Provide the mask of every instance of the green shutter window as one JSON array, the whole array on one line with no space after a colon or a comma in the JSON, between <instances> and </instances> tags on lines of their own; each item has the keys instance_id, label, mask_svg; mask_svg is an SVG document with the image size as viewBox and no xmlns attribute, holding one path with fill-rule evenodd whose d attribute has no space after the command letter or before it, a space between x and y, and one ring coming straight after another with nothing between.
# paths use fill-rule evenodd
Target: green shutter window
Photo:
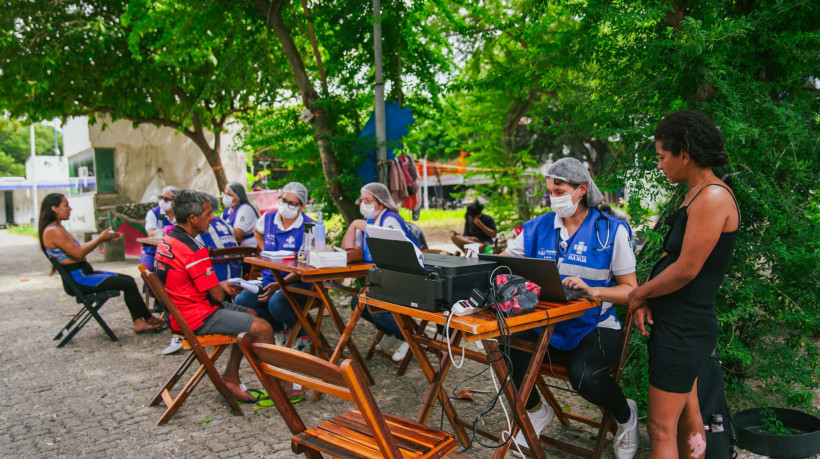
<instances>
[{"instance_id":1,"label":"green shutter window","mask_svg":"<svg viewBox=\"0 0 820 459\"><path fill-rule=\"evenodd\" d=\"M95 149L95 163L97 186L97 193L117 193L114 154L114 149Z\"/></svg>"}]
</instances>

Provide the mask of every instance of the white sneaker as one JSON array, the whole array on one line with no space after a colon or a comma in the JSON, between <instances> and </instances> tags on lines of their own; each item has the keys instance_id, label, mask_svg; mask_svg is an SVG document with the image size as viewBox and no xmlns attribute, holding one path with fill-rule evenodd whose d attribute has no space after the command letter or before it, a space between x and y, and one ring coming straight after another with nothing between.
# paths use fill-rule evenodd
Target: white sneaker
<instances>
[{"instance_id":1,"label":"white sneaker","mask_svg":"<svg viewBox=\"0 0 820 459\"><path fill-rule=\"evenodd\" d=\"M541 409L533 413L528 412L528 416L537 436L540 436L541 432L556 418L556 416L552 408L542 401L542 405ZM529 447L529 446L523 432L521 428L513 439L520 447ZM516 454L514 455L521 457L516 448L510 449Z\"/></svg>"},{"instance_id":2,"label":"white sneaker","mask_svg":"<svg viewBox=\"0 0 820 459\"><path fill-rule=\"evenodd\" d=\"M614 453L617 459L632 459L638 450L639 437L638 432L638 424L637 420L638 414L636 402L628 398L627 402L631 412L629 420L625 426L618 424L616 433L613 444Z\"/></svg>"},{"instance_id":3,"label":"white sneaker","mask_svg":"<svg viewBox=\"0 0 820 459\"><path fill-rule=\"evenodd\" d=\"M398 348L392 355L392 360L395 362L401 362L406 356L409 349L409 345L407 342L403 342Z\"/></svg>"},{"instance_id":4,"label":"white sneaker","mask_svg":"<svg viewBox=\"0 0 820 459\"><path fill-rule=\"evenodd\" d=\"M298 337L295 341L294 346L293 344L293 349L303 352L307 352L308 347L311 345L311 340L307 337Z\"/></svg>"},{"instance_id":5,"label":"white sneaker","mask_svg":"<svg viewBox=\"0 0 820 459\"><path fill-rule=\"evenodd\" d=\"M274 344L280 346L284 346L285 342L286 344L287 335L283 335L282 333L275 333L274 340Z\"/></svg>"},{"instance_id":6,"label":"white sneaker","mask_svg":"<svg viewBox=\"0 0 820 459\"><path fill-rule=\"evenodd\" d=\"M169 345L169 346L162 350L162 355L169 355L174 353L178 351L182 348L182 338L175 336L173 336Z\"/></svg>"}]
</instances>

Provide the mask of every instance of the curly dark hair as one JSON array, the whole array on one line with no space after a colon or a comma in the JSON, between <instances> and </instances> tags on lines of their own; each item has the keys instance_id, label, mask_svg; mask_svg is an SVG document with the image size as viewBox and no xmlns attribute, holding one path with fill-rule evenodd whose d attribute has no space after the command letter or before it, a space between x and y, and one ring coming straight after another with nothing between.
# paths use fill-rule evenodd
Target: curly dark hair
<instances>
[{"instance_id":1,"label":"curly dark hair","mask_svg":"<svg viewBox=\"0 0 820 459\"><path fill-rule=\"evenodd\" d=\"M480 202L476 201L468 205L466 209L465 218L474 217L479 215L483 212L484 207Z\"/></svg>"},{"instance_id":2,"label":"curly dark hair","mask_svg":"<svg viewBox=\"0 0 820 459\"><path fill-rule=\"evenodd\" d=\"M697 165L704 167L716 167L729 164L729 159L724 150L725 140L719 129L709 118L695 111L687 110L673 113L665 116L657 125L654 135L655 141L659 141L663 149L669 151L675 158L683 151L687 152Z\"/></svg>"}]
</instances>

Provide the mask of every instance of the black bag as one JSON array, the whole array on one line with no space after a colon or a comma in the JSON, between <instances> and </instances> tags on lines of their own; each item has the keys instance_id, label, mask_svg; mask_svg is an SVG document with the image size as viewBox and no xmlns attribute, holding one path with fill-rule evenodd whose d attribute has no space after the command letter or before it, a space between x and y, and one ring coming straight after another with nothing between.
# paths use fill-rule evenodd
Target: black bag
<instances>
[{"instance_id":1,"label":"black bag","mask_svg":"<svg viewBox=\"0 0 820 459\"><path fill-rule=\"evenodd\" d=\"M523 313L531 312L536 306L538 302L540 293L540 287L524 278L513 274L499 274L494 277L495 291L494 308L498 309L508 317L513 317Z\"/></svg>"},{"instance_id":2,"label":"black bag","mask_svg":"<svg viewBox=\"0 0 820 459\"><path fill-rule=\"evenodd\" d=\"M699 405L706 432L706 459L715 459L734 458L737 454L734 448L737 438L725 398L723 374L721 364L714 349L712 354L698 375L697 390Z\"/></svg>"}]
</instances>

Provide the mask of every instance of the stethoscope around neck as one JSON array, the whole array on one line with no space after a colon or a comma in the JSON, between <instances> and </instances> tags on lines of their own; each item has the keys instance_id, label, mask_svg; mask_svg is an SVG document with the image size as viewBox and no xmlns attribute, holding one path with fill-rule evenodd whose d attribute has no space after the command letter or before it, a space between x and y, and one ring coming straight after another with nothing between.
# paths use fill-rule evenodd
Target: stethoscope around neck
<instances>
[{"instance_id":1,"label":"stethoscope around neck","mask_svg":"<svg viewBox=\"0 0 820 459\"><path fill-rule=\"evenodd\" d=\"M593 250L598 251L603 251L613 246L614 242L614 237L610 242L611 221L602 214L601 212L594 222L596 237L600 247L593 247ZM561 250L567 251L569 244L566 240L561 239L560 232L556 240L556 258L564 258L561 254ZM602 219L606 224L606 235L605 242L601 240L599 228L599 223Z\"/></svg>"}]
</instances>

